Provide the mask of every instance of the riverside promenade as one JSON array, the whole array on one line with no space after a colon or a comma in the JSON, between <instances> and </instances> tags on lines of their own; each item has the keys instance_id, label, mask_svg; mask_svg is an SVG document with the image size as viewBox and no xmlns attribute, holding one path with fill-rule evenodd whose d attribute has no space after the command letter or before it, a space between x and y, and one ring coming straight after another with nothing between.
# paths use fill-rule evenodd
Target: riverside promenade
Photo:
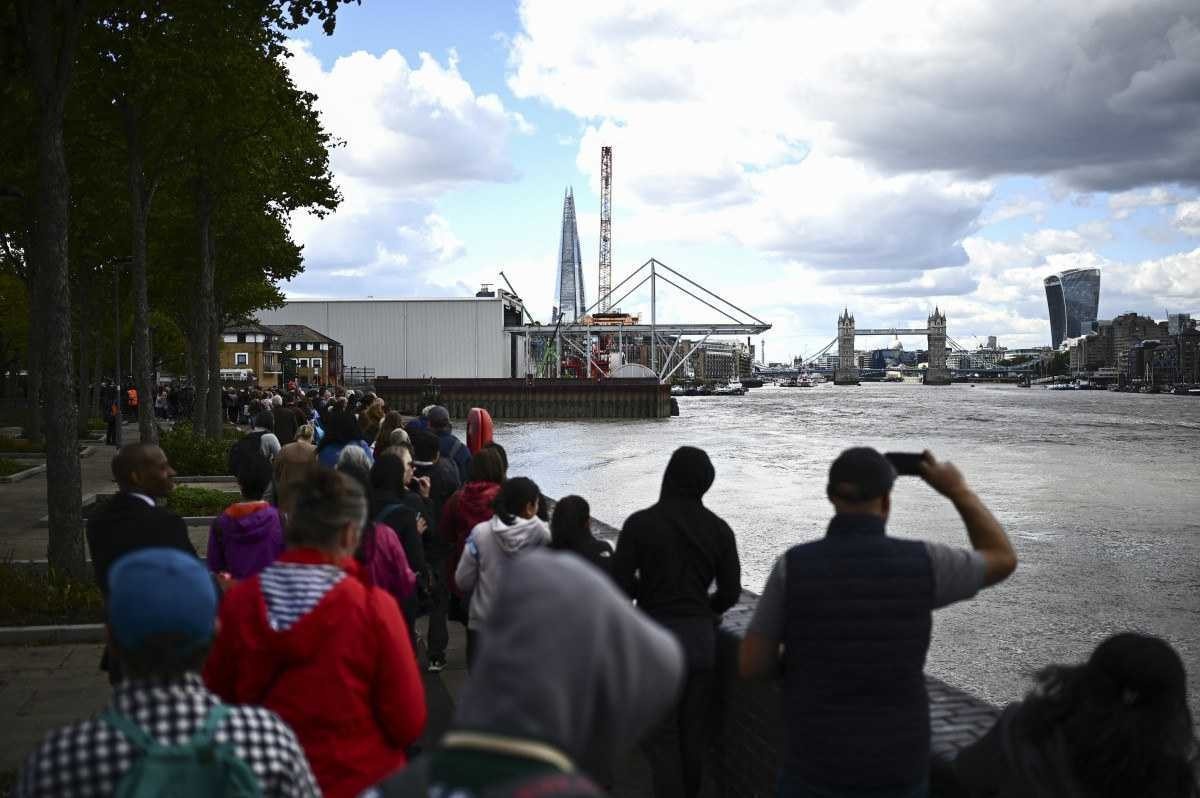
<instances>
[{"instance_id":1,"label":"riverside promenade","mask_svg":"<svg viewBox=\"0 0 1200 798\"><path fill-rule=\"evenodd\" d=\"M77 628L64 632L27 634L9 629L0 630L0 798L6 795L24 758L49 730L94 714L105 706L111 694L106 675L98 669L103 637L102 627ZM718 694L714 697L718 715L703 796L766 796L775 794L775 780L784 747L781 686L778 681L745 682L736 676L736 650L758 598L746 591L739 603L726 614L718 639ZM931 776L932 795L940 798L961 795L948 766L958 750L984 734L999 711L962 690L930 678L927 682L930 695L934 761ZM32 479L0 487L0 555L12 560L45 559L46 529L37 523L45 514L45 477L40 475ZM446 669L438 674L423 674L430 719L419 745L427 750L443 735L453 716L455 702L466 680L465 631L461 624L451 623ZM611 794L620 798L651 797L649 766L637 751L618 770ZM96 454L82 461L84 495L117 490L108 470L112 447L99 446ZM593 519L593 533L615 544L618 529ZM191 527L191 535L202 555L207 545L207 527ZM424 633L425 621L417 623L418 633ZM128 441L136 434L127 426Z\"/></svg>"}]
</instances>

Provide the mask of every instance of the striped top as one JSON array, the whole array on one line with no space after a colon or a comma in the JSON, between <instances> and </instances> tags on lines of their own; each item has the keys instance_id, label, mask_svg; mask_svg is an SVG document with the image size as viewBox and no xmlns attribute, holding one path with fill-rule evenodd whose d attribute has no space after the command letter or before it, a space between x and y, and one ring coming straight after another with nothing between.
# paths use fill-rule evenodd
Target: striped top
<instances>
[{"instance_id":1,"label":"striped top","mask_svg":"<svg viewBox=\"0 0 1200 798\"><path fill-rule=\"evenodd\" d=\"M261 590L266 604L268 621L274 631L284 631L292 627L318 604L324 596L346 576L346 572L335 564L309 564L276 562L261 572L260 577Z\"/></svg>"}]
</instances>

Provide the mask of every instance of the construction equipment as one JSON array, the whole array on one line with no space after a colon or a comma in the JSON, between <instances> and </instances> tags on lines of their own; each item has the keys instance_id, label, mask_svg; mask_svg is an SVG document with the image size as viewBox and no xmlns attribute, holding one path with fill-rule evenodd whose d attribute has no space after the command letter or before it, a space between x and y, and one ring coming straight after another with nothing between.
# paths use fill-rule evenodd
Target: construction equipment
<instances>
[{"instance_id":1,"label":"construction equipment","mask_svg":"<svg viewBox=\"0 0 1200 798\"><path fill-rule=\"evenodd\" d=\"M612 256L611 249L612 146L601 146L601 202L600 225L599 258L599 308L602 313L610 310Z\"/></svg>"}]
</instances>

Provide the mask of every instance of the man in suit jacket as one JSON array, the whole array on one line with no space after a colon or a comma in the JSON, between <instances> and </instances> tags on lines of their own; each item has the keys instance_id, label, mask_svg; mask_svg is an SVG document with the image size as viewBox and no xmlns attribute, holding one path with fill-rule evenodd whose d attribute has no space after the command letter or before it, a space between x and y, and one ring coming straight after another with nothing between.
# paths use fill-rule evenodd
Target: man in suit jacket
<instances>
[{"instance_id":1,"label":"man in suit jacket","mask_svg":"<svg viewBox=\"0 0 1200 798\"><path fill-rule=\"evenodd\" d=\"M174 488L173 478L175 474L164 452L156 445L134 443L122 447L112 461L112 473L121 491L100 507L87 523L87 540L92 559L96 581L106 600L109 592L108 573L114 562L127 553L142 549L156 547L174 548L199 557L188 535L186 523L180 516L156 505L156 499L167 496ZM120 681L120 674L109 668L107 653L100 667L109 671L111 683Z\"/></svg>"}]
</instances>

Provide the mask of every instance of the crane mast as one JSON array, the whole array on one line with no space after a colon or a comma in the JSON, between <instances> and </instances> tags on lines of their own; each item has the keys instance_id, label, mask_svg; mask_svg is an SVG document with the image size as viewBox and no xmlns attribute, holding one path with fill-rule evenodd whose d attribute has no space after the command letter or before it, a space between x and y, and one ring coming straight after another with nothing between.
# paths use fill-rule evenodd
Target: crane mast
<instances>
[{"instance_id":1,"label":"crane mast","mask_svg":"<svg viewBox=\"0 0 1200 798\"><path fill-rule=\"evenodd\" d=\"M612 146L602 146L601 155L601 199L599 261L599 286L600 312L608 312L611 308L611 271L612 267L611 246L611 200L612 178Z\"/></svg>"}]
</instances>

